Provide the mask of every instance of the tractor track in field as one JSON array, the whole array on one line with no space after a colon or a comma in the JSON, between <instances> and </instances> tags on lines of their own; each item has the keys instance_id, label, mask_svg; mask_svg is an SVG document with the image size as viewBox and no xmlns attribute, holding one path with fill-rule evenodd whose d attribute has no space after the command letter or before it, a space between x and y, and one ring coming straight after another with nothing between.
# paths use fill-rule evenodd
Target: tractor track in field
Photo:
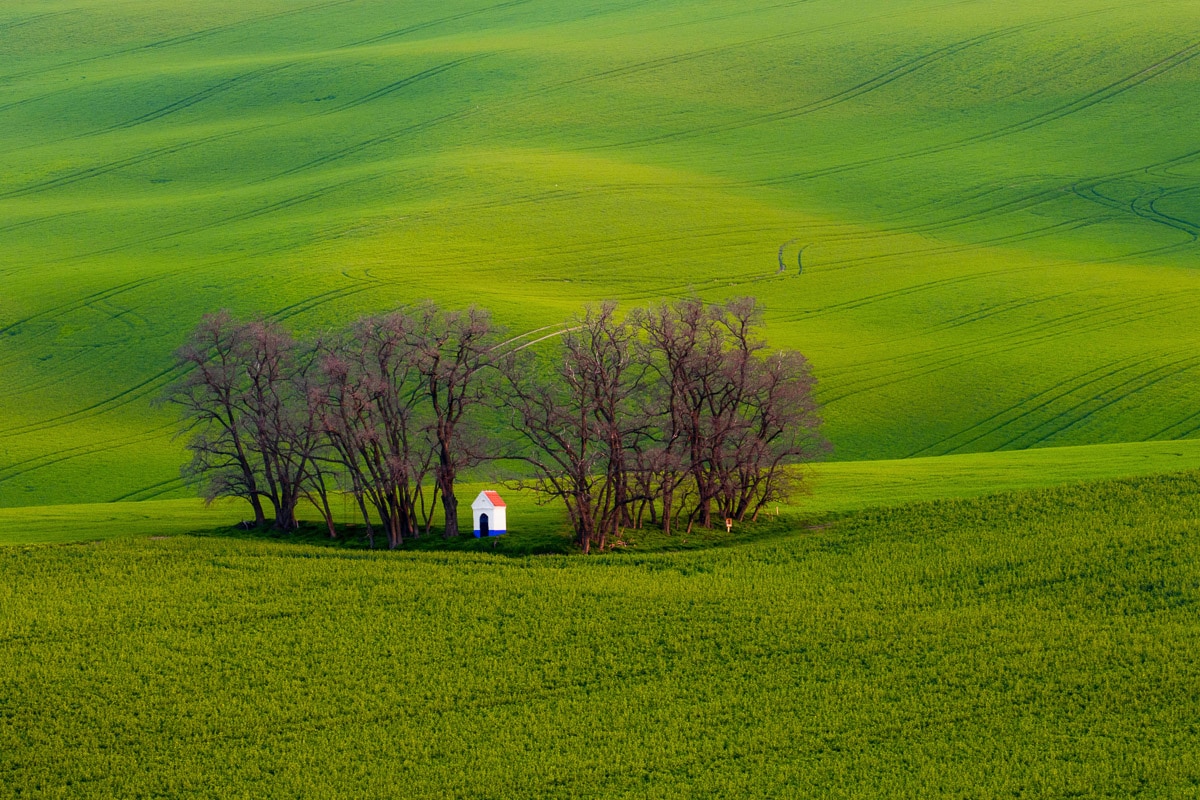
<instances>
[{"instance_id":1,"label":"tractor track in field","mask_svg":"<svg viewBox=\"0 0 1200 800\"><path fill-rule=\"evenodd\" d=\"M1174 228L1192 237L1200 230L1200 225L1166 215L1155 216L1158 212L1153 206L1161 197L1153 200L1149 211L1138 209L1136 202L1128 204L1100 193L1098 188L1106 184L1129 179L1141 174L1147 174L1179 164L1192 162L1200 157L1200 151L1191 151L1182 155L1148 165L1125 170L1102 176L1096 176L1049 188L951 218L889 229L896 232L938 232L994 218L1000 212L1008 213L1027 210L1049 201L1073 196L1125 215L1131 214L1152 223ZM1187 191L1188 186L1173 190L1164 190L1163 198ZM976 196L985 197L987 192Z\"/></svg>"},{"instance_id":2,"label":"tractor track in field","mask_svg":"<svg viewBox=\"0 0 1200 800\"><path fill-rule=\"evenodd\" d=\"M1043 268L1043 265L1032 265L1019 268L1000 268L922 282L852 299L806 311L794 312L776 317L777 321L792 322L803 321L879 303L909 295L966 283L970 283L982 278L989 278L999 276L1012 276L1019 273L1035 271Z\"/></svg>"},{"instance_id":3,"label":"tractor track in field","mask_svg":"<svg viewBox=\"0 0 1200 800\"><path fill-rule=\"evenodd\" d=\"M6 103L0 104L0 112L2 112L59 95L71 92L73 88L65 88L23 98L19 100L10 101ZM10 153L15 151L6 151Z\"/></svg>"},{"instance_id":4,"label":"tractor track in field","mask_svg":"<svg viewBox=\"0 0 1200 800\"><path fill-rule=\"evenodd\" d=\"M1200 431L1200 423L1171 438L1176 439L1187 439L1192 437L1192 435ZM1163 430L1168 430L1172 427L1176 427L1182 424L1190 424L1200 417L1200 411L1190 415L1181 422L1171 426Z\"/></svg>"},{"instance_id":5,"label":"tractor track in field","mask_svg":"<svg viewBox=\"0 0 1200 800\"><path fill-rule=\"evenodd\" d=\"M852 377L868 368L884 365L894 367L886 378L901 377L919 371L930 365L941 365L945 363L956 366L969 362L978 354L988 353L988 348L1015 342L1022 347L1042 343L1062 334L1064 326L1076 323L1074 319L1063 319L1078 317L1079 311L1056 319L1025 326L1021 331L1026 339L1015 339L1003 333L989 335L976 341L942 345L898 356L885 356L858 362L847 366L830 369L825 372L827 380L834 380L844 377L851 377L839 385L848 391L845 396L857 395L866 385L878 380L878 375L873 372L858 378ZM1099 324L1085 330L1086 333L1112 323L1110 319L1102 319ZM1117 320L1139 319L1138 314L1132 314ZM1108 308L1110 312L1120 313L1123 308ZM1176 307L1188 307L1189 303L1181 303ZM1066 332L1076 332L1067 326ZM1043 331L1051 329L1049 333Z\"/></svg>"},{"instance_id":6,"label":"tractor track in field","mask_svg":"<svg viewBox=\"0 0 1200 800\"><path fill-rule=\"evenodd\" d=\"M1162 211L1158 208L1158 204L1179 196L1190 194L1196 191L1195 185L1163 190L1160 194L1149 201L1148 206L1148 212L1157 218L1177 225L1179 230L1189 234L1194 242L1200 233L1200 224Z\"/></svg>"},{"instance_id":7,"label":"tractor track in field","mask_svg":"<svg viewBox=\"0 0 1200 800\"><path fill-rule=\"evenodd\" d=\"M1065 190L1060 186L1005 200L989 207L958 214L952 217L873 230L858 231L849 223L834 222L800 226L808 234L809 246L827 247L834 244L885 240L905 235L920 235L929 236L955 228L992 220L1004 214L1025 211L1050 201L1063 198ZM962 248L967 250L1007 240L1018 241L1040 237L1055 227L1084 227L1106 221L1102 216L1065 220L1046 227L976 242L948 243L935 247L902 252L893 251L865 256L826 262L823 268L849 266L859 262L933 252L942 248ZM880 224L884 222L910 219L911 209L875 218L864 224ZM984 198L1001 190L994 187L969 197L965 200ZM811 231L834 230L832 234L812 236Z\"/></svg>"},{"instance_id":8,"label":"tractor track in field","mask_svg":"<svg viewBox=\"0 0 1200 800\"><path fill-rule=\"evenodd\" d=\"M832 244L878 241L905 235L927 235L940 234L952 229L995 220L998 216L1025 211L1053 201L1063 199L1074 194L1069 186L1054 186L1000 202L987 207L956 214L951 217L863 232L851 230L821 237L812 238L812 244L826 247ZM1035 229L972 242L949 243L936 247L897 252L893 251L832 261L821 265L823 269L844 268L871 261L918 255L961 252L986 246L1024 241L1042 237L1062 228L1077 229L1114 220L1117 217L1076 217ZM888 220L901 220L906 218L906 214L893 214L871 221L875 224ZM1000 189L992 188L980 192L966 200L983 198L996 193ZM825 227L844 228L850 227L844 223L833 223ZM1127 213L1123 208L1105 206L1115 211Z\"/></svg>"},{"instance_id":9,"label":"tractor track in field","mask_svg":"<svg viewBox=\"0 0 1200 800\"><path fill-rule=\"evenodd\" d=\"M742 287L767 281L787 280L796 276L781 276L773 268L744 273L710 278L699 277L688 282L622 293L606 293L607 297L617 300L637 301L642 300L654 301L663 297L686 298L704 294L713 290L726 291L731 288Z\"/></svg>"},{"instance_id":10,"label":"tractor track in field","mask_svg":"<svg viewBox=\"0 0 1200 800\"><path fill-rule=\"evenodd\" d=\"M686 52L678 53L607 69L599 72L542 85L514 99L530 99L561 89L644 73L705 58L734 52L757 49L765 45L782 42L803 37L906 15L912 12L906 10L882 14L871 17L794 30ZM647 30L661 30L697 24L702 20L676 23ZM802 0L798 2L780 4L772 8L792 7L806 4L813 0ZM951 7L968 4L974 0L956 0L939 7ZM740 16L740 12L726 16ZM1034 25L1043 23L1028 23Z\"/></svg>"},{"instance_id":11,"label":"tractor track in field","mask_svg":"<svg viewBox=\"0 0 1200 800\"><path fill-rule=\"evenodd\" d=\"M1197 242L1200 225L1159 211L1156 204L1168 198L1191 191L1191 187L1181 187L1172 190L1160 189L1144 208L1138 206L1139 197L1130 203L1107 197L1098 190L1103 185L1194 161L1200 156L1200 151L1191 151L1182 155L1151 164L1048 188L946 218L908 225L902 225L871 233L846 232L813 240L818 244L875 240L906 234L931 234L994 219L997 215L1025 211L1048 202L1069 197L1077 197L1125 216L1132 215L1148 222L1178 231L1189 237L1187 241L1138 253L1127 254L1099 260L1095 263L1116 262L1136 256L1146 256L1184 248ZM1050 234L1056 228L1077 229L1114 220L1118 217L1077 217L1045 228L969 243L950 245L942 253L947 254L975 248L1022 241ZM904 252L890 252L825 263L822 268L841 268L868 261L918 255L938 254L938 247ZM995 193L996 189L982 187L982 191L967 199L981 199ZM902 219L904 215L889 215L886 219Z\"/></svg>"},{"instance_id":12,"label":"tractor track in field","mask_svg":"<svg viewBox=\"0 0 1200 800\"><path fill-rule=\"evenodd\" d=\"M791 2L777 3L773 5L706 17L690 19L686 21L645 27L642 32L646 33L670 30L677 28L708 24L735 18L756 15L765 12L811 4L818 0L791 0ZM971 0L958 0L947 5L949 6L959 5ZM599 41L615 38L619 35L614 34L607 37L596 37ZM845 22L828 27L844 27L855 23ZM873 21L882 17L874 17L867 21ZM881 15L885 17L892 15Z\"/></svg>"},{"instance_id":13,"label":"tractor track in field","mask_svg":"<svg viewBox=\"0 0 1200 800\"><path fill-rule=\"evenodd\" d=\"M118 50L16 73L0 74L0 85L25 78L48 74L53 72L109 59L167 48L189 43L247 26L293 16L359 2L359 0L326 0L322 2L248 18L125 48Z\"/></svg>"},{"instance_id":14,"label":"tractor track in field","mask_svg":"<svg viewBox=\"0 0 1200 800\"><path fill-rule=\"evenodd\" d=\"M927 328L921 333L893 339L893 342L905 341L931 334L940 333L973 324L990 318L1033 306L1082 294L1082 289L1064 292L1047 294L1035 297L1019 298L960 315Z\"/></svg>"},{"instance_id":15,"label":"tractor track in field","mask_svg":"<svg viewBox=\"0 0 1200 800\"><path fill-rule=\"evenodd\" d=\"M1187 236L1190 244L1200 239L1200 225L1189 221L1163 214L1156 209L1155 204L1168 190L1161 187L1152 187L1149 192L1144 191L1127 202L1103 193L1101 189L1108 184L1127 179L1123 176L1109 180L1102 179L1078 182L1071 187L1072 194L1084 200L1111 209L1132 215L1151 224L1162 226Z\"/></svg>"},{"instance_id":16,"label":"tractor track in field","mask_svg":"<svg viewBox=\"0 0 1200 800\"><path fill-rule=\"evenodd\" d=\"M0 436L6 437L26 435L64 426L100 416L144 398L161 389L174 378L182 374L181 367L175 365L113 395L76 410L37 421L0 429ZM357 281L360 286L344 287L319 293L277 310L267 316L277 320L283 320L311 310L325 303L377 287L385 282L374 278L356 279L343 272L348 279Z\"/></svg>"},{"instance_id":17,"label":"tractor track in field","mask_svg":"<svg viewBox=\"0 0 1200 800\"><path fill-rule=\"evenodd\" d=\"M949 217L932 221L891 227L881 231L863 234L854 232L823 238L822 243L880 239L906 233L936 233L993 219L1000 214L1025 211L1048 202L1069 197L1078 197L1124 215L1133 215L1156 224L1164 224L1165 220L1149 218L1136 208L1130 208L1123 202L1098 194L1089 197L1088 192L1104 184L1168 170L1179 165L1193 162L1200 158L1200 151L1190 151L1169 159L1100 176L1095 176L1063 184L1057 184L1016 197ZM957 199L953 205L959 206L971 201L985 198L1004 189L982 185L976 193ZM905 220L921 206L877 218L876 223ZM1194 226L1190 221L1176 220L1167 227L1179 225ZM1103 259L1097 262L1117 261L1130 256L1119 256L1111 259ZM1186 191L1186 186L1167 194ZM1171 245L1172 250L1182 245ZM1156 247L1151 253L1160 252Z\"/></svg>"},{"instance_id":18,"label":"tractor track in field","mask_svg":"<svg viewBox=\"0 0 1200 800\"><path fill-rule=\"evenodd\" d=\"M381 282L366 285L350 287L344 287L315 294L270 313L268 317L274 321L281 322L309 311L330 302L361 293L382 284Z\"/></svg>"},{"instance_id":19,"label":"tractor track in field","mask_svg":"<svg viewBox=\"0 0 1200 800\"><path fill-rule=\"evenodd\" d=\"M906 258L953 255L996 246L1015 244L1042 238L1064 230L1073 231L1110 221L1112 217L1094 217L1090 218L1067 220L1029 231L1022 231L975 242L947 244L904 251L893 251L824 262L819 265L822 272L828 272L854 268L861 265Z\"/></svg>"},{"instance_id":20,"label":"tractor track in field","mask_svg":"<svg viewBox=\"0 0 1200 800\"><path fill-rule=\"evenodd\" d=\"M0 326L0 336L11 333L15 329L28 323L44 319L52 319L66 313L83 309L90 303L108 299L162 280L176 273L165 273L160 275L140 278L98 291L56 306L40 311L17 320Z\"/></svg>"},{"instance_id":21,"label":"tractor track in field","mask_svg":"<svg viewBox=\"0 0 1200 800\"><path fill-rule=\"evenodd\" d=\"M0 484L29 473L72 460L140 444L160 438L175 426L165 424L133 437L125 437L99 441L60 450L0 466Z\"/></svg>"},{"instance_id":22,"label":"tractor track in field","mask_svg":"<svg viewBox=\"0 0 1200 800\"><path fill-rule=\"evenodd\" d=\"M500 3L469 11L438 18L402 27L343 45L339 49L349 49L368 46L395 39L442 25L501 10L527 5L533 0L508 0Z\"/></svg>"},{"instance_id":23,"label":"tractor track in field","mask_svg":"<svg viewBox=\"0 0 1200 800\"><path fill-rule=\"evenodd\" d=\"M285 63L254 70L223 80L204 89L154 110L125 121L70 137L75 140L122 130L126 130L161 119L185 110L242 84L292 67L295 64Z\"/></svg>"},{"instance_id":24,"label":"tractor track in field","mask_svg":"<svg viewBox=\"0 0 1200 800\"><path fill-rule=\"evenodd\" d=\"M1027 327L1028 335L1026 339L1015 342L1013 347L994 347L1013 341L1007 334L998 334L979 341L926 351L902 360L910 362L933 358L933 362L918 363L894 372L888 377L907 380L917 376L911 373L922 370L931 365L936 365L939 370L948 366L956 366L974 361L985 355L995 355L1045 343L1063 335L1061 319L1055 327L1059 329L1040 334L1031 328L1045 328L1049 325ZM1183 308L1194 308L1196 303L1186 302L1148 312L1135 312L1116 319L1102 319L1092 322L1089 327L1069 328L1066 334L1090 333L1108 328L1114 325L1173 313ZM876 379L869 377L850 383L854 388L844 396L860 393L874 387L864 387L862 384ZM898 381L889 379L883 385L890 385ZM958 351L952 354L939 356L952 350ZM928 370L919 374L929 374ZM886 359L893 362L898 359Z\"/></svg>"},{"instance_id":25,"label":"tractor track in field","mask_svg":"<svg viewBox=\"0 0 1200 800\"><path fill-rule=\"evenodd\" d=\"M86 307L97 312L108 316L111 321L119 322L131 330L137 330L138 326L131 321L131 317L139 321L144 325L148 325L149 321L141 314L133 308L128 308L116 305L108 298L86 302Z\"/></svg>"},{"instance_id":26,"label":"tractor track in field","mask_svg":"<svg viewBox=\"0 0 1200 800\"><path fill-rule=\"evenodd\" d=\"M363 278L353 278L348 272L342 271L343 276L359 285L342 287L321 292L273 311L267 317L280 322L309 312L325 304L356 295L386 285L386 281L372 277L366 270Z\"/></svg>"},{"instance_id":27,"label":"tractor track in field","mask_svg":"<svg viewBox=\"0 0 1200 800\"><path fill-rule=\"evenodd\" d=\"M1192 292L1182 291L1174 294L1187 296L1187 300L1172 306L1160 307L1147 311L1135 309L1159 298L1143 298L1139 300L1115 303L1096 309L1089 309L1025 327L1016 331L988 336L978 340L923 351L907 356L882 359L890 363L910 363L884 376L873 375L839 384L839 391L821 398L827 406L867 391L873 391L985 358L1025 349L1060 337L1065 333L1076 336L1110 328L1115 325L1173 313L1183 308L1196 308L1197 302ZM1121 317L1097 317L1099 312L1119 313L1123 311L1132 311ZM835 374L846 374L854 370L855 365L842 368ZM1089 319L1090 323L1082 326L1079 321Z\"/></svg>"},{"instance_id":28,"label":"tractor track in field","mask_svg":"<svg viewBox=\"0 0 1200 800\"><path fill-rule=\"evenodd\" d=\"M359 0L327 0L321 2L248 18L164 39L138 46L122 52L137 52L175 46L185 44L247 26L341 6L357 3Z\"/></svg>"},{"instance_id":29,"label":"tractor track in field","mask_svg":"<svg viewBox=\"0 0 1200 800\"><path fill-rule=\"evenodd\" d=\"M706 57L762 45L767 43L801 37L815 32L863 23L859 20L811 29L804 29L663 57L605 70L585 76L549 83L487 106L473 106L444 114L383 133L325 154L263 179L268 181L325 166L356 154L391 143L408 135L425 131L441 125L466 119L480 113L510 107L561 89L654 70ZM392 35L401 35L411 29L407 28L345 46L351 47L379 41ZM520 4L529 0L518 0L491 8ZM440 23L440 20L420 24L421 29ZM901 15L898 12L871 19L879 19Z\"/></svg>"},{"instance_id":30,"label":"tractor track in field","mask_svg":"<svg viewBox=\"0 0 1200 800\"><path fill-rule=\"evenodd\" d=\"M798 312L777 317L777 321L790 322L803 321L859 308L865 306L931 290L971 282L986 277L1011 274L1010 270L997 269L929 281L860 297L811 310Z\"/></svg>"},{"instance_id":31,"label":"tractor track in field","mask_svg":"<svg viewBox=\"0 0 1200 800\"><path fill-rule=\"evenodd\" d=\"M890 344L926 338L930 335L937 334L976 323L993 317L1011 313L1026 308L1082 294L1082 289L1065 292L1044 294L1039 296L1018 298L980 308L970 312L956 316L925 328L918 332L889 339ZM860 362L858 366L893 360L889 358L876 361ZM1012 274L1005 271L1005 275Z\"/></svg>"},{"instance_id":32,"label":"tractor track in field","mask_svg":"<svg viewBox=\"0 0 1200 800\"><path fill-rule=\"evenodd\" d=\"M856 230L844 223L828 226L843 230L823 236L808 236L811 245L819 245L823 248L845 243L858 244L881 241L907 235L930 238L954 229L993 220L1000 216L1025 211L1063 196L1060 189L1056 188L1008 200L990 207L942 219L864 231ZM1015 241L1036 238L1057 227L1083 227L1108 218L1094 217L1067 219L1045 227L974 242L943 243L935 247L898 252L893 251L826 262L823 266L827 268L839 268L866 261L929 253L945 248L975 248L1008 239ZM815 229L809 226L803 226L807 232ZM881 220L873 220L873 224L879 224Z\"/></svg>"},{"instance_id":33,"label":"tractor track in field","mask_svg":"<svg viewBox=\"0 0 1200 800\"><path fill-rule=\"evenodd\" d=\"M447 122L466 119L482 111L477 106L450 112L377 135L325 154L257 181L263 183L294 175L331 164L346 158L396 141L407 135L422 132Z\"/></svg>"},{"instance_id":34,"label":"tractor track in field","mask_svg":"<svg viewBox=\"0 0 1200 800\"><path fill-rule=\"evenodd\" d=\"M179 476L171 479L158 482L124 494L106 501L110 503L129 502L146 502L169 492L186 487L186 481Z\"/></svg>"},{"instance_id":35,"label":"tractor track in field","mask_svg":"<svg viewBox=\"0 0 1200 800\"><path fill-rule=\"evenodd\" d=\"M37 421L7 428L0 429L0 436L19 436L57 428L102 415L144 398L161 389L174 377L181 373L180 367L172 366L138 383L102 400L76 410Z\"/></svg>"},{"instance_id":36,"label":"tractor track in field","mask_svg":"<svg viewBox=\"0 0 1200 800\"><path fill-rule=\"evenodd\" d=\"M84 168L73 170L58 176L0 192L0 198L12 198L28 196L59 188L120 170L129 167L139 165L160 157L172 155L239 135L246 131L239 130L220 133L181 142L175 142L140 152L133 155Z\"/></svg>"},{"instance_id":37,"label":"tractor track in field","mask_svg":"<svg viewBox=\"0 0 1200 800\"><path fill-rule=\"evenodd\" d=\"M1061 380L1055 384L1040 390L1029 397L1015 403L964 429L909 454L904 458L944 455L963 450L978 441L1035 414L1050 405L1080 390L1135 366L1143 360L1140 356L1127 356ZM976 432L992 423L999 423L981 432ZM965 441L957 441L961 437L976 434Z\"/></svg>"},{"instance_id":38,"label":"tractor track in field","mask_svg":"<svg viewBox=\"0 0 1200 800\"><path fill-rule=\"evenodd\" d=\"M584 242L577 241L547 246L533 252L505 253L496 255L502 258L506 266L549 258L585 258L592 264L612 261L622 263L630 250L653 245L667 245L723 238L735 234L743 236L743 240L730 243L730 247L742 246L754 240L746 238L756 234L776 234L781 226L768 226L760 228L747 228L739 226L713 225L702 225L688 228L677 228L667 232L658 232L612 237ZM441 259L426 259L414 262L414 266L425 270L462 263L459 256L449 256ZM546 277L545 282L558 282L562 278ZM589 279L576 277L573 281L586 283ZM746 275L759 275L756 270Z\"/></svg>"},{"instance_id":39,"label":"tractor track in field","mask_svg":"<svg viewBox=\"0 0 1200 800\"><path fill-rule=\"evenodd\" d=\"M1089 263L1102 264L1125 263L1133 261L1143 260L1150 257L1167 255L1189 249L1195 246L1194 242L1188 241L1174 244L1161 246L1139 251L1134 251L1101 259L1094 259Z\"/></svg>"},{"instance_id":40,"label":"tractor track in field","mask_svg":"<svg viewBox=\"0 0 1200 800\"><path fill-rule=\"evenodd\" d=\"M1069 333L1086 332L1132 320L1143 319L1198 305L1194 292L1187 290L1178 290L1165 295L1113 301L1104 305L1082 309L1050 319L1033 322L1014 330L991 334L973 341L948 344L902 356L893 355L849 364L826 374L841 375L856 372L864 368L884 363L894 364L938 357L947 354L958 354L983 346L1010 341L1013 336L1033 336L1036 343L1051 337L1044 335L1049 330L1051 336L1058 335L1064 330ZM1156 302L1161 304L1146 311L1145 305ZM855 383L873 380L869 375ZM1172 301L1172 305L1160 305L1167 301ZM1088 327L1075 327L1087 322ZM1118 318L1111 315L1124 314Z\"/></svg>"},{"instance_id":41,"label":"tractor track in field","mask_svg":"<svg viewBox=\"0 0 1200 800\"><path fill-rule=\"evenodd\" d=\"M37 22L70 14L66 11L58 11L56 12L46 12L23 17L7 23L0 24L0 32L7 32L21 28Z\"/></svg>"},{"instance_id":42,"label":"tractor track in field","mask_svg":"<svg viewBox=\"0 0 1200 800\"><path fill-rule=\"evenodd\" d=\"M589 198L602 198L606 200L620 196L632 195L636 198L660 191L677 197L686 192L707 192L723 188L718 185L709 185L701 183L633 183L627 184L600 184L577 189L546 189L523 195L510 195L487 200L454 203L440 208L414 212L412 219L437 219L446 214L459 214L471 212L485 212L559 201L568 201ZM829 227L841 226L845 223L828 223ZM821 225L810 225L806 229L820 229Z\"/></svg>"},{"instance_id":43,"label":"tractor track in field","mask_svg":"<svg viewBox=\"0 0 1200 800\"><path fill-rule=\"evenodd\" d=\"M720 239L733 235L747 236L771 233L777 230L777 226L750 228L731 226L698 226L693 228L673 230L669 233L656 233L550 246L533 252L509 256L509 262L525 262L550 257L558 258L581 257L592 261L623 256L633 249L653 245L669 245L715 239Z\"/></svg>"},{"instance_id":44,"label":"tractor track in field","mask_svg":"<svg viewBox=\"0 0 1200 800\"><path fill-rule=\"evenodd\" d=\"M87 212L81 211L71 211L67 212L61 212L47 216L33 218L16 223L0 226L0 233L5 233L40 224L66 218L75 217L82 215ZM8 274L8 271L0 271L0 275Z\"/></svg>"},{"instance_id":45,"label":"tractor track in field","mask_svg":"<svg viewBox=\"0 0 1200 800\"><path fill-rule=\"evenodd\" d=\"M153 111L130 120L56 141L76 140L134 127L176 113L247 81L295 66L294 62L261 68L226 80ZM488 54L477 54L442 64L396 82L349 103L312 116L324 116L353 108L388 95L416 82L433 77L454 67L484 58ZM0 106L1 111L71 90L65 89L16 101ZM337 2L319 4L308 7L309 10L358 1L354 0L337 0ZM178 43L182 37L121 52L134 52L141 49L164 46L168 41ZM238 133L246 133L273 126L263 125L244 129ZM274 16L285 16L305 10L300 9ZM220 26L220 31L236 26ZM161 154L155 151L150 157ZM9 196L0 192L0 197ZM197 34L187 34L191 38ZM209 33L219 30L214 28Z\"/></svg>"},{"instance_id":46,"label":"tractor track in field","mask_svg":"<svg viewBox=\"0 0 1200 800\"><path fill-rule=\"evenodd\" d=\"M15 383L7 382L0 385L4 399L11 406L21 397L32 396L32 402L36 403L45 398L46 392L54 387L65 386L69 389L77 379L90 373L104 371L104 367L97 367L94 363L86 361L80 366L78 362L93 354L94 348L78 347L70 356L55 356L55 372L37 381ZM12 359L3 366L19 363L19 359ZM117 343L110 343L105 346L113 346Z\"/></svg>"},{"instance_id":47,"label":"tractor track in field","mask_svg":"<svg viewBox=\"0 0 1200 800\"><path fill-rule=\"evenodd\" d=\"M322 112L319 116L326 116L343 112L386 97L410 86L432 78L460 66L476 62L485 59L491 55L487 53L479 53L435 65L426 69L393 82L360 97Z\"/></svg>"},{"instance_id":48,"label":"tractor track in field","mask_svg":"<svg viewBox=\"0 0 1200 800\"><path fill-rule=\"evenodd\" d=\"M44 262L50 264L68 263L104 255L110 255L136 246L156 243L194 234L219 227L246 221L292 208L321 198L336 191L373 180L378 179L380 175L373 174L354 178L334 184L329 184L313 190L272 202L266 205L198 225L128 241L102 249L62 257Z\"/></svg>"},{"instance_id":49,"label":"tractor track in field","mask_svg":"<svg viewBox=\"0 0 1200 800\"><path fill-rule=\"evenodd\" d=\"M846 103L880 89L930 66L968 50L1028 31L1100 12L1093 12L1003 28L943 46L895 65L883 72L840 91L801 105L759 115L746 119L711 125L610 144L596 145L585 149L605 149L613 147L633 147L680 141L707 135L722 133L798 118Z\"/></svg>"},{"instance_id":50,"label":"tractor track in field","mask_svg":"<svg viewBox=\"0 0 1200 800\"><path fill-rule=\"evenodd\" d=\"M1200 423L1190 428L1185 427L1200 420L1200 410L1166 426L1148 437L1148 440L1159 440L1164 438L1168 440L1175 440L1191 438L1191 435L1200 430ZM1165 435L1173 429L1181 427L1186 428L1175 434L1168 436Z\"/></svg>"},{"instance_id":51,"label":"tractor track in field","mask_svg":"<svg viewBox=\"0 0 1200 800\"><path fill-rule=\"evenodd\" d=\"M1145 365L1146 359L1142 356L1128 356L1064 380L1024 401L1015 404L970 427L917 452L927 455L944 455L962 451L981 440L1028 420L1035 414L1082 391ZM1092 396L1014 436L992 449L1002 449L1010 446L1024 437L1036 434L1038 429L1099 399ZM1188 362L1196 362L1195 358L1186 358L1165 366L1156 367L1149 372L1129 378L1103 391L1109 392L1127 387L1150 374ZM1113 399L1116 403L1151 384L1144 384ZM973 432L971 438L956 443L947 450L943 445ZM996 421L1002 417L1009 418L979 433L975 433L980 427ZM1040 400L1035 406L1029 407L1030 400ZM1176 355L1187 351L1180 350L1167 355ZM1034 444L1043 441L1046 436L1035 440Z\"/></svg>"},{"instance_id":52,"label":"tractor track in field","mask_svg":"<svg viewBox=\"0 0 1200 800\"><path fill-rule=\"evenodd\" d=\"M1070 198L1069 186L1055 184L1048 187L1014 197L1003 198L996 202L966 211L954 211L950 216L923 222L913 222L889 228L881 235L890 235L895 233L934 234L993 220L1004 215L1028 211L1047 203ZM981 198L989 193L985 193L976 197Z\"/></svg>"},{"instance_id":53,"label":"tractor track in field","mask_svg":"<svg viewBox=\"0 0 1200 800\"><path fill-rule=\"evenodd\" d=\"M1119 96L1152 80L1190 63L1200 56L1200 41L1196 41L1121 79L1110 83L1070 102L1020 121L988 131L948 142L899 153L862 159L832 166L794 173L759 181L748 181L748 185L768 186L781 185L837 175L869 167L893 164L908 160L944 153L1026 132L1061 120Z\"/></svg>"},{"instance_id":54,"label":"tractor track in field","mask_svg":"<svg viewBox=\"0 0 1200 800\"><path fill-rule=\"evenodd\" d=\"M1035 446L1069 430L1096 414L1164 381L1190 371L1200 365L1200 357L1190 356L1170 363L1148 369L1104 391L1104 396L1113 392L1121 392L1117 396L1108 398L1097 396L1080 401L1031 429L1011 437L1000 445L998 449L1008 448L1027 437L1036 437L1026 447ZM1040 428L1062 421L1060 425L1047 433L1039 434ZM1089 407L1098 402L1099 406Z\"/></svg>"}]
</instances>

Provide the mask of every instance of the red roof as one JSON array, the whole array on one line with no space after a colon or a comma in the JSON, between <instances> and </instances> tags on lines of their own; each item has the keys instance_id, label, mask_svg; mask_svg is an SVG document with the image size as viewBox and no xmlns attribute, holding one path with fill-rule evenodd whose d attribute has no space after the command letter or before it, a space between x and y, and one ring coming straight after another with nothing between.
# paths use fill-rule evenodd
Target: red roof
<instances>
[{"instance_id":1,"label":"red roof","mask_svg":"<svg viewBox=\"0 0 1200 800\"><path fill-rule=\"evenodd\" d=\"M506 507L506 504L497 492L493 491L484 491L484 493L489 500L497 507Z\"/></svg>"}]
</instances>

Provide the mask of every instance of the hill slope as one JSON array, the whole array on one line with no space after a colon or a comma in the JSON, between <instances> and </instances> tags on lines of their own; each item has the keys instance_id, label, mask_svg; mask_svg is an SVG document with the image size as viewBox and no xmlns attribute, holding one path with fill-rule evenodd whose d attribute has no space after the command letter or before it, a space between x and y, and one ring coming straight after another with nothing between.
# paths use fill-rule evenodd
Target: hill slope
<instances>
[{"instance_id":1,"label":"hill slope","mask_svg":"<svg viewBox=\"0 0 1200 800\"><path fill-rule=\"evenodd\" d=\"M0 11L0 505L167 497L179 491L169 414L147 407L171 373L170 351L203 312L220 307L269 313L308 330L428 295L451 305L481 301L518 330L558 321L589 299L756 293L767 303L772 340L803 349L816 364L839 458L858 459L1194 436L1200 423L1192 386L1200 360L1200 305L1195 243L1200 229L1200 151L1196 142L1200 9L1195 3L1011 2L641 0L384 1L139 3L14 0Z\"/></svg>"},{"instance_id":2,"label":"hill slope","mask_svg":"<svg viewBox=\"0 0 1200 800\"><path fill-rule=\"evenodd\" d=\"M739 797L1190 796L1200 782L1197 718L1200 486L1193 475L923 505L860 515L827 530L785 535L715 552L518 559L443 553L374 553L217 538L128 539L80 546L0 548L0 795L354 797L402 793L407 797Z\"/></svg>"}]
</instances>

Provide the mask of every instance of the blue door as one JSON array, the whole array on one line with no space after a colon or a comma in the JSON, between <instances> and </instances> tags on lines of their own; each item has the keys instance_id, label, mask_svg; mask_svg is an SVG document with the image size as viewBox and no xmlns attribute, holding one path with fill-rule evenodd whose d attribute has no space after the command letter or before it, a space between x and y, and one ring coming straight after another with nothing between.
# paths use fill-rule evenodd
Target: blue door
<instances>
[{"instance_id":1,"label":"blue door","mask_svg":"<svg viewBox=\"0 0 1200 800\"><path fill-rule=\"evenodd\" d=\"M479 529L481 538L490 536L488 514L480 514Z\"/></svg>"}]
</instances>

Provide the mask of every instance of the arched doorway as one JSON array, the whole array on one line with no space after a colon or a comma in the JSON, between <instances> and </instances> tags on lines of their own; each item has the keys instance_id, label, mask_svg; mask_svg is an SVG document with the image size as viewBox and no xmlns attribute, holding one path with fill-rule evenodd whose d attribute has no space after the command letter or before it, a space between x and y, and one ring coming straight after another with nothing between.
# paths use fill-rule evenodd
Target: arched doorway
<instances>
[{"instance_id":1,"label":"arched doorway","mask_svg":"<svg viewBox=\"0 0 1200 800\"><path fill-rule=\"evenodd\" d=\"M488 515L484 513L485 514L480 514L479 523L480 538L489 537L489 522Z\"/></svg>"}]
</instances>

